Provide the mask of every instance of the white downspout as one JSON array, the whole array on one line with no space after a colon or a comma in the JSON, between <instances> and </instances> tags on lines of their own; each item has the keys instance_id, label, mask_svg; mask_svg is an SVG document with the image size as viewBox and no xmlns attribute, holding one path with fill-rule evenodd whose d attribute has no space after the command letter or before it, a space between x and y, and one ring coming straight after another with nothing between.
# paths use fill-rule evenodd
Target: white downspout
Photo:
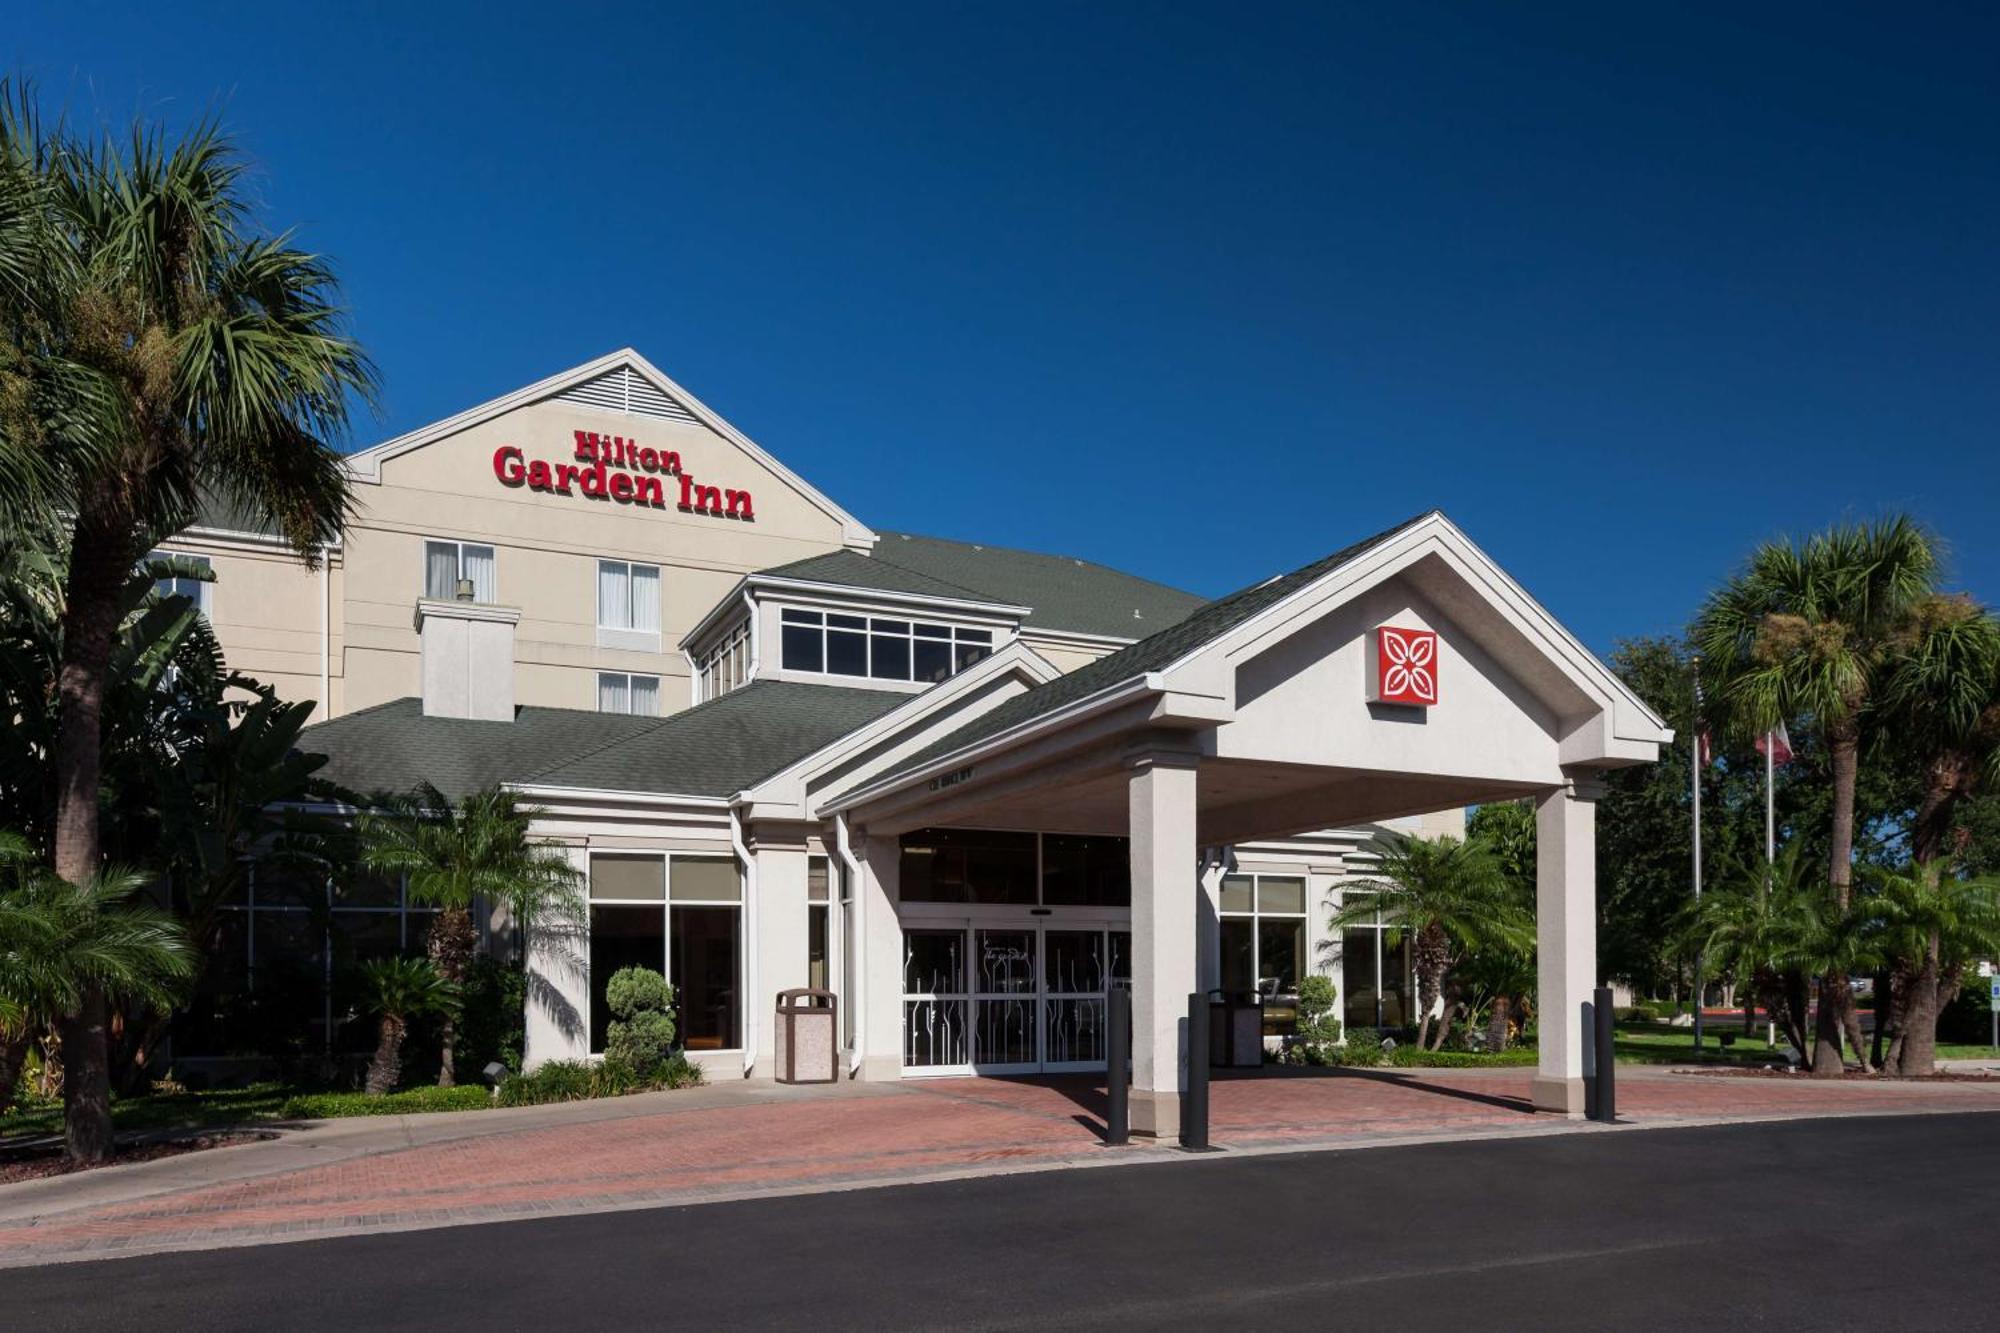
<instances>
[{"instance_id":1,"label":"white downspout","mask_svg":"<svg viewBox=\"0 0 2000 1333\"><path fill-rule=\"evenodd\" d=\"M760 663L760 641L759 618L757 605L747 588L742 596L749 615L749 664L745 674L743 683L757 679Z\"/></svg>"},{"instance_id":2,"label":"white downspout","mask_svg":"<svg viewBox=\"0 0 2000 1333\"><path fill-rule=\"evenodd\" d=\"M844 811L835 815L837 849L847 873L847 880L854 909L853 937L854 974L847 979L854 993L843 998L853 1007L854 1037L850 1055L850 1077L860 1070L865 1042L866 998L867 993L865 955L867 936L865 917L866 892L861 869L852 849L848 820Z\"/></svg>"},{"instance_id":3,"label":"white downspout","mask_svg":"<svg viewBox=\"0 0 2000 1333\"><path fill-rule=\"evenodd\" d=\"M756 1018L759 990L757 962L760 946L756 863L745 843L740 809L732 804L729 812L731 846L744 867L745 961L745 986L743 1072L747 1078L755 1065L757 1046Z\"/></svg>"},{"instance_id":4,"label":"white downspout","mask_svg":"<svg viewBox=\"0 0 2000 1333\"><path fill-rule=\"evenodd\" d=\"M333 715L330 696L330 655L331 545L323 545L321 553L321 588L320 629L321 642L320 667L320 721L328 720Z\"/></svg>"}]
</instances>

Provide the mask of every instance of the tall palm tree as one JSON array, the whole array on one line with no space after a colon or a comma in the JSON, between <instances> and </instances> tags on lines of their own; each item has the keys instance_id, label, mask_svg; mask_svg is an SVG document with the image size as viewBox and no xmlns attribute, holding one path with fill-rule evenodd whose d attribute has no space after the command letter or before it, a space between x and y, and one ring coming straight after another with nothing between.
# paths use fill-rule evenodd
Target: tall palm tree
<instances>
[{"instance_id":1,"label":"tall palm tree","mask_svg":"<svg viewBox=\"0 0 2000 1333\"><path fill-rule=\"evenodd\" d=\"M350 500L335 441L346 428L350 399L372 396L374 373L360 347L344 335L333 273L323 260L259 229L250 211L242 160L212 119L174 140L145 126L88 143L38 122L26 93L0 91L0 225L34 241L31 248L0 267L0 327L7 343L0 357L0 458L28 461L38 498L65 516L70 548L52 770L55 788L54 870L71 883L88 882L100 865L99 797L103 708L125 581L152 544L185 526L208 495L272 522L308 564L341 529ZM71 1155L97 1161L111 1151L105 996L91 987L64 1026L66 1118Z\"/></svg>"},{"instance_id":2,"label":"tall palm tree","mask_svg":"<svg viewBox=\"0 0 2000 1333\"><path fill-rule=\"evenodd\" d=\"M1916 605L1892 644L1893 657L1882 700L1897 743L1918 758L1925 785L1911 830L1911 857L1921 873L1938 877L1955 811L1983 785L2000 778L2000 622L1985 608L1963 596L1935 596Z\"/></svg>"},{"instance_id":3,"label":"tall palm tree","mask_svg":"<svg viewBox=\"0 0 2000 1333\"><path fill-rule=\"evenodd\" d=\"M171 917L138 900L145 877L110 867L79 887L61 880L35 861L26 838L0 833L0 1110L11 1103L21 1066L36 1032L72 1013L91 991L166 1006L176 1000L179 986L193 973L193 954L179 925Z\"/></svg>"},{"instance_id":4,"label":"tall palm tree","mask_svg":"<svg viewBox=\"0 0 2000 1333\"><path fill-rule=\"evenodd\" d=\"M373 960L360 967L362 1005L378 1019L378 1042L366 1075L364 1091L378 1096L393 1091L400 1079L402 1050L410 1019L430 1014L451 1015L457 1010L458 991L429 959L394 958Z\"/></svg>"},{"instance_id":5,"label":"tall palm tree","mask_svg":"<svg viewBox=\"0 0 2000 1333\"><path fill-rule=\"evenodd\" d=\"M1493 853L1483 841L1386 833L1379 837L1376 874L1343 883L1344 906L1336 908L1330 923L1332 940L1347 925L1373 920L1378 907L1412 943L1412 964L1418 984L1419 1049L1441 1049L1450 1024L1440 1021L1433 1044L1430 1022L1452 968L1472 949L1498 947L1525 953L1534 947L1534 919Z\"/></svg>"},{"instance_id":6,"label":"tall palm tree","mask_svg":"<svg viewBox=\"0 0 2000 1333\"><path fill-rule=\"evenodd\" d=\"M454 986L462 986L479 938L472 914L475 904L504 909L512 925L523 930L546 920L574 925L581 912L580 875L559 851L529 841L529 825L536 811L520 804L514 793L495 787L468 795L455 807L435 786L425 783L406 795L384 799L385 812L362 815L357 825L363 864L375 873L406 876L410 901L439 908L427 933L426 949L441 976ZM440 1087L454 1084L455 1020L448 1014L441 1025Z\"/></svg>"},{"instance_id":7,"label":"tall palm tree","mask_svg":"<svg viewBox=\"0 0 2000 1333\"><path fill-rule=\"evenodd\" d=\"M1850 908L1857 775L1866 722L1886 683L1897 638L1912 610L1935 592L1938 555L1932 537L1911 519L1899 516L1876 523L1839 525L1797 544L1781 541L1760 547L1743 570L1707 599L1691 635L1704 658L1702 669L1713 685L1708 708L1713 719L1743 732L1762 733L1793 717L1809 716L1821 734L1829 754L1833 783L1828 876L1833 909L1842 915ZM1865 1065L1848 977L1829 972L1821 977L1821 1001L1812 1071L1834 1077L1844 1068L1839 1048L1844 1031Z\"/></svg>"}]
</instances>

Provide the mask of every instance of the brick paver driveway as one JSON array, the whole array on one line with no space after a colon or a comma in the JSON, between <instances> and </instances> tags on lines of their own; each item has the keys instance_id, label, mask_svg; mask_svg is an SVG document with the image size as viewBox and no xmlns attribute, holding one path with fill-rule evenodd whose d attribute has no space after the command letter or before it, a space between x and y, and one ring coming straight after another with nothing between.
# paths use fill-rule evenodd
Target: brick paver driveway
<instances>
[{"instance_id":1,"label":"brick paver driveway","mask_svg":"<svg viewBox=\"0 0 2000 1333\"><path fill-rule=\"evenodd\" d=\"M594 1105L588 1122L548 1123L548 1114L500 1112L421 1118L438 1142L392 1124L302 1130L296 1143L248 1145L136 1167L0 1188L0 1265L646 1206L1029 1169L1186 1160L1164 1144L1111 1149L1100 1144L1102 1081L1066 1079L912 1081L885 1089L758 1093L714 1089ZM1353 1146L1426 1139L1564 1132L1621 1132L1532 1113L1527 1103L1527 1069L1450 1071L1346 1071L1220 1079L1213 1085L1212 1141L1236 1152ZM1621 1070L1620 1115L1635 1127L1802 1116L2000 1109L2000 1082L1911 1084L1727 1078ZM330 1165L300 1167L298 1147L319 1135L340 1148Z\"/></svg>"}]
</instances>

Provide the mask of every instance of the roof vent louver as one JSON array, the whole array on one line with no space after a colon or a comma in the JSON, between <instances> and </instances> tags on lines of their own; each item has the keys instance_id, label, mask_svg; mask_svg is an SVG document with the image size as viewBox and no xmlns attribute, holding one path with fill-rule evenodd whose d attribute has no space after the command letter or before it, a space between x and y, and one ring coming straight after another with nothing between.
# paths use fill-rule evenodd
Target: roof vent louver
<instances>
[{"instance_id":1,"label":"roof vent louver","mask_svg":"<svg viewBox=\"0 0 2000 1333\"><path fill-rule=\"evenodd\" d=\"M556 394L556 400L607 411L698 424L698 419L683 405L627 366L623 366Z\"/></svg>"}]
</instances>

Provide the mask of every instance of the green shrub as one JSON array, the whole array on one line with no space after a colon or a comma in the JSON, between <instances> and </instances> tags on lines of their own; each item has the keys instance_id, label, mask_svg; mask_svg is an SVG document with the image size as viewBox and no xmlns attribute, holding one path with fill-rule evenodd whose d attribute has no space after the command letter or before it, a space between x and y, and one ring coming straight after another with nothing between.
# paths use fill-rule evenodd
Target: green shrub
<instances>
[{"instance_id":1,"label":"green shrub","mask_svg":"<svg viewBox=\"0 0 2000 1333\"><path fill-rule=\"evenodd\" d=\"M649 1079L671 1059L676 1032L673 1011L673 989L658 972L642 967L626 967L614 973L607 984L606 1004L614 1019L607 1027L605 1054L607 1063L621 1064Z\"/></svg>"},{"instance_id":2,"label":"green shrub","mask_svg":"<svg viewBox=\"0 0 2000 1333\"><path fill-rule=\"evenodd\" d=\"M1297 1020L1295 1032L1286 1042L1283 1058L1287 1064L1326 1065L1330 1060L1330 1052L1340 1041L1341 1023L1335 1012L1337 993L1331 978L1313 973L1301 979L1297 993Z\"/></svg>"},{"instance_id":3,"label":"green shrub","mask_svg":"<svg viewBox=\"0 0 2000 1333\"><path fill-rule=\"evenodd\" d=\"M550 1061L529 1073L509 1076L499 1086L496 1101L501 1106L523 1106L601 1098L655 1090L694 1086L702 1081L700 1070L677 1051L660 1061L652 1071L641 1072L625 1061L608 1055L600 1062L578 1061Z\"/></svg>"},{"instance_id":4,"label":"green shrub","mask_svg":"<svg viewBox=\"0 0 2000 1333\"><path fill-rule=\"evenodd\" d=\"M1502 1066L1533 1066L1537 1061L1537 1053L1532 1047L1515 1047L1503 1052L1493 1053L1453 1050L1424 1052L1413 1044L1399 1046L1389 1054L1387 1062L1391 1067L1408 1068L1460 1068Z\"/></svg>"},{"instance_id":5,"label":"green shrub","mask_svg":"<svg viewBox=\"0 0 2000 1333\"><path fill-rule=\"evenodd\" d=\"M1369 1067L1382 1064L1384 1056L1382 1035L1373 1027L1347 1028L1345 1043L1327 1048L1326 1062L1337 1067Z\"/></svg>"},{"instance_id":6,"label":"green shrub","mask_svg":"<svg viewBox=\"0 0 2000 1333\"><path fill-rule=\"evenodd\" d=\"M279 1117L287 1119L324 1119L362 1116L455 1111L486 1108L493 1104L493 1098L486 1088L473 1084L445 1088L427 1086L381 1095L373 1095L361 1092L338 1092L301 1094L290 1097L279 1108Z\"/></svg>"}]
</instances>

